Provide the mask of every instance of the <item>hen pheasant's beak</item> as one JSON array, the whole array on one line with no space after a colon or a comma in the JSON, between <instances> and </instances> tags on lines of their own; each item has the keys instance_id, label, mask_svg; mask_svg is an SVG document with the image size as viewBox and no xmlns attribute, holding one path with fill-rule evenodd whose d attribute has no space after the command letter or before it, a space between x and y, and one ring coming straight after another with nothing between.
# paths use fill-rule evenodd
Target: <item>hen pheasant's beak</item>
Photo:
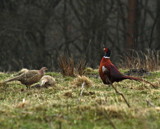
<instances>
[{"instance_id":1,"label":"hen pheasant's beak","mask_svg":"<svg viewBox=\"0 0 160 129\"><path fill-rule=\"evenodd\" d=\"M43 70L45 71L49 70L45 67L43 67Z\"/></svg>"}]
</instances>

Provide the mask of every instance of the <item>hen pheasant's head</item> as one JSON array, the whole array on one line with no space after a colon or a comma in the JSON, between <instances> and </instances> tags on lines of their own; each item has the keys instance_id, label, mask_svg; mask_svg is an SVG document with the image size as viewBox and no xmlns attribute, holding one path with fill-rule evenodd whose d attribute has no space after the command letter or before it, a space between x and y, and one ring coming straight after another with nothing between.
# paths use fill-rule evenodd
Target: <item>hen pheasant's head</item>
<instances>
[{"instance_id":1,"label":"hen pheasant's head","mask_svg":"<svg viewBox=\"0 0 160 129\"><path fill-rule=\"evenodd\" d=\"M105 54L105 56L103 57L109 58L111 54L111 52L109 48L104 48Z\"/></svg>"},{"instance_id":2,"label":"hen pheasant's head","mask_svg":"<svg viewBox=\"0 0 160 129\"><path fill-rule=\"evenodd\" d=\"M39 70L42 71L43 73L47 70L49 70L45 67L43 67Z\"/></svg>"}]
</instances>

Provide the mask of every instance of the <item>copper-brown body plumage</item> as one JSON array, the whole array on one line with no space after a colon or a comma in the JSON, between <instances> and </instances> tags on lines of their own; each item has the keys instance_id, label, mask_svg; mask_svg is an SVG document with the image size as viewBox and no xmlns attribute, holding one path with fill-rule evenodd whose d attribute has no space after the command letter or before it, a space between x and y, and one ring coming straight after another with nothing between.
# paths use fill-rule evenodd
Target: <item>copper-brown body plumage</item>
<instances>
[{"instance_id":1,"label":"copper-brown body plumage","mask_svg":"<svg viewBox=\"0 0 160 129\"><path fill-rule=\"evenodd\" d=\"M136 77L126 76L120 73L118 69L111 63L110 58L110 53L111 53L109 49L107 48L103 49L105 50L105 55L102 59L100 64L99 71L100 76L104 84L112 84L112 83L121 81L125 79L135 80L138 81L142 81L149 84L153 87L156 88L156 86L155 86L149 82L140 78Z\"/></svg>"}]
</instances>

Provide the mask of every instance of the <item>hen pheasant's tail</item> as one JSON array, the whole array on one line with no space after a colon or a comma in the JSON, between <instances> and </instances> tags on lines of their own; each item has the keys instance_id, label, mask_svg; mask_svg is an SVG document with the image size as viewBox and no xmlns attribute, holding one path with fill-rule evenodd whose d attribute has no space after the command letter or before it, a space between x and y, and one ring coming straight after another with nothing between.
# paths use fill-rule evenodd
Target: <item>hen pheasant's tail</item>
<instances>
[{"instance_id":1,"label":"hen pheasant's tail","mask_svg":"<svg viewBox=\"0 0 160 129\"><path fill-rule=\"evenodd\" d=\"M124 76L125 79L136 80L137 81L141 81L149 84L154 88L158 88L156 86L149 82L140 78L136 77L128 76Z\"/></svg>"},{"instance_id":2,"label":"hen pheasant's tail","mask_svg":"<svg viewBox=\"0 0 160 129\"><path fill-rule=\"evenodd\" d=\"M19 77L16 77L9 79L3 82L6 83L17 80L21 77L17 76Z\"/></svg>"}]
</instances>

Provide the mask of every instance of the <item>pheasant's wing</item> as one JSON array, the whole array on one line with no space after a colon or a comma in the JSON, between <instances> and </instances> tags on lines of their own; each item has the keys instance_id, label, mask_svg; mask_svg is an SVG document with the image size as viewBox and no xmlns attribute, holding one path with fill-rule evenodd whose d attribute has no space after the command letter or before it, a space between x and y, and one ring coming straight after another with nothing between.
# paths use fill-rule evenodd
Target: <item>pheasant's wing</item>
<instances>
[{"instance_id":1,"label":"pheasant's wing","mask_svg":"<svg viewBox=\"0 0 160 129\"><path fill-rule=\"evenodd\" d=\"M110 73L111 81L115 82L113 81L118 81L122 80L122 76L123 76L116 67L117 66L112 65L110 71Z\"/></svg>"},{"instance_id":2,"label":"pheasant's wing","mask_svg":"<svg viewBox=\"0 0 160 129\"><path fill-rule=\"evenodd\" d=\"M113 65L109 64L111 65L107 65L103 66L106 68L104 68L104 72L106 76L106 81L109 81L113 83L114 81L118 81L121 80L122 76L123 76L116 67L112 64Z\"/></svg>"},{"instance_id":3,"label":"pheasant's wing","mask_svg":"<svg viewBox=\"0 0 160 129\"><path fill-rule=\"evenodd\" d=\"M118 70L111 62L110 60L103 60L103 58L100 64L99 71L99 73L101 78L105 84L111 84L116 81L118 82L119 81L123 80L123 76Z\"/></svg>"},{"instance_id":4,"label":"pheasant's wing","mask_svg":"<svg viewBox=\"0 0 160 129\"><path fill-rule=\"evenodd\" d=\"M41 79L41 75L39 71L35 70L31 70L21 75L21 79L22 83L29 85L37 82Z\"/></svg>"},{"instance_id":5,"label":"pheasant's wing","mask_svg":"<svg viewBox=\"0 0 160 129\"><path fill-rule=\"evenodd\" d=\"M104 78L105 79L105 83L110 84L111 83L110 76L110 71L107 65L106 65L102 66L103 79Z\"/></svg>"},{"instance_id":6,"label":"pheasant's wing","mask_svg":"<svg viewBox=\"0 0 160 129\"><path fill-rule=\"evenodd\" d=\"M21 77L26 78L31 78L39 74L40 73L36 70L31 70L27 72L22 74Z\"/></svg>"},{"instance_id":7,"label":"pheasant's wing","mask_svg":"<svg viewBox=\"0 0 160 129\"><path fill-rule=\"evenodd\" d=\"M105 66L102 66L102 73L107 75L111 74L110 73L109 69Z\"/></svg>"}]
</instances>

